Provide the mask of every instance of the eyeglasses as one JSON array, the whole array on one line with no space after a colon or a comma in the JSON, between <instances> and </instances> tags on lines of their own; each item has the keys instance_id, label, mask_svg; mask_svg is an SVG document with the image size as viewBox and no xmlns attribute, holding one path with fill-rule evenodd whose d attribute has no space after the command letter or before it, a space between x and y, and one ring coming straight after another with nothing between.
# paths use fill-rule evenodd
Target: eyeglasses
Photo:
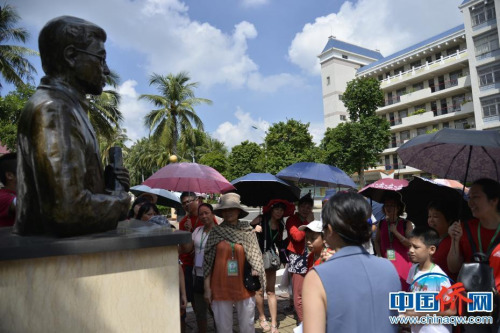
<instances>
[{"instance_id":1,"label":"eyeglasses","mask_svg":"<svg viewBox=\"0 0 500 333\"><path fill-rule=\"evenodd\" d=\"M193 199L189 199L191 200L187 200L183 202L182 201L182 206L186 206L193 202L194 201L196 200Z\"/></svg>"},{"instance_id":2,"label":"eyeglasses","mask_svg":"<svg viewBox=\"0 0 500 333\"><path fill-rule=\"evenodd\" d=\"M75 47L74 49L79 52L87 54L95 57L99 59L100 61L101 66L105 67L103 66L106 64L106 60L105 56L102 56L86 50L77 48Z\"/></svg>"}]
</instances>

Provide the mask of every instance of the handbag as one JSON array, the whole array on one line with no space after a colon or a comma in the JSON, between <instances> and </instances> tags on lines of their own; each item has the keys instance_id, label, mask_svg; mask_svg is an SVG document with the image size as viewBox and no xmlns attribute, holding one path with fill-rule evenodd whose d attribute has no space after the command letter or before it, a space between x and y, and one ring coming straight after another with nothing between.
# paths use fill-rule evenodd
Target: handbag
<instances>
[{"instance_id":1,"label":"handbag","mask_svg":"<svg viewBox=\"0 0 500 333\"><path fill-rule=\"evenodd\" d=\"M264 251L263 257L264 269L267 270L277 270L280 268L281 262L279 256L275 253L273 249L270 249L265 252Z\"/></svg>"},{"instance_id":2,"label":"handbag","mask_svg":"<svg viewBox=\"0 0 500 333\"><path fill-rule=\"evenodd\" d=\"M278 270L281 264L280 258L279 257L274 250L274 244L271 249L267 250L265 250L267 247L267 235L266 237L267 231L266 233L267 228L264 228L264 248L265 252L263 254L263 259L264 269L267 270Z\"/></svg>"},{"instance_id":3,"label":"handbag","mask_svg":"<svg viewBox=\"0 0 500 333\"><path fill-rule=\"evenodd\" d=\"M243 283L246 289L250 291L257 291L262 288L261 287L261 282L260 284L259 276L253 276L252 273L252 268L249 262L245 258L244 268L244 272Z\"/></svg>"}]
</instances>

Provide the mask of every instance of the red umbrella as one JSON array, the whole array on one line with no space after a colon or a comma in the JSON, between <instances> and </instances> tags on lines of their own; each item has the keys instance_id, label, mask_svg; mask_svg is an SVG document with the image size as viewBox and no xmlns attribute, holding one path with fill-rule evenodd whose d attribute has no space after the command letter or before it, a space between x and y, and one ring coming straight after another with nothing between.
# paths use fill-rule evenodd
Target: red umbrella
<instances>
[{"instance_id":1,"label":"red umbrella","mask_svg":"<svg viewBox=\"0 0 500 333\"><path fill-rule=\"evenodd\" d=\"M408 186L409 182L403 179L384 178L378 180L375 182L366 186L362 189L357 192L373 200L381 203L383 199L383 196L386 191L398 191L407 186Z\"/></svg>"},{"instance_id":2,"label":"red umbrella","mask_svg":"<svg viewBox=\"0 0 500 333\"><path fill-rule=\"evenodd\" d=\"M162 168L147 179L143 184L155 188L160 188L172 191L180 192L185 191L204 193L221 193L236 189L233 185L216 170L208 166L195 163L172 163Z\"/></svg>"}]
</instances>

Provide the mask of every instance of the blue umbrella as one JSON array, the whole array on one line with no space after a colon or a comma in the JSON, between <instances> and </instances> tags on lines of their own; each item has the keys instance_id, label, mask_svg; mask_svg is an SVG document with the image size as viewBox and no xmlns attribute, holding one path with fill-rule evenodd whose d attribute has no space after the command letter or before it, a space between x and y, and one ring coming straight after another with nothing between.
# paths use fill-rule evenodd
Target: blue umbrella
<instances>
[{"instance_id":1,"label":"blue umbrella","mask_svg":"<svg viewBox=\"0 0 500 333\"><path fill-rule=\"evenodd\" d=\"M333 187L337 186L357 188L357 187L353 180L342 170L333 166L319 163L309 162L299 162L291 165L280 171L276 176L282 179L304 183L328 187Z\"/></svg>"},{"instance_id":2,"label":"blue umbrella","mask_svg":"<svg viewBox=\"0 0 500 333\"><path fill-rule=\"evenodd\" d=\"M180 200L180 195L163 189L155 188L151 188L146 185L137 185L130 188L130 192L137 196L145 193L154 194L157 198L157 204L160 205L171 207L178 209L183 209Z\"/></svg>"},{"instance_id":3,"label":"blue umbrella","mask_svg":"<svg viewBox=\"0 0 500 333\"><path fill-rule=\"evenodd\" d=\"M242 177L235 179L230 183L236 188L236 192L240 195L242 203L248 206L263 206L273 199L281 199L293 202L298 200L300 196L300 190L299 188L284 181L269 173L250 173Z\"/></svg>"}]
</instances>

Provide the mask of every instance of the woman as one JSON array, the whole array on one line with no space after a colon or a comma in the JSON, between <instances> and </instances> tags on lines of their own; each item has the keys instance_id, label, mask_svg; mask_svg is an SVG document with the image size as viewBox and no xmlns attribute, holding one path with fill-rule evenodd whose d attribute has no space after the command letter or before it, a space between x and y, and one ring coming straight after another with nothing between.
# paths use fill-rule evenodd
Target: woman
<instances>
[{"instance_id":1,"label":"woman","mask_svg":"<svg viewBox=\"0 0 500 333\"><path fill-rule=\"evenodd\" d=\"M407 291L409 286L406 281L411 265L408 255L408 251L410 244L408 237L413 229L413 224L409 221L405 220L401 216L404 212L404 205L398 192L388 192L384 195L383 202L383 210L386 218L380 221L377 232L375 244L376 249L380 256L389 259L395 267L399 275L401 283L401 290Z\"/></svg>"},{"instance_id":2,"label":"woman","mask_svg":"<svg viewBox=\"0 0 500 333\"><path fill-rule=\"evenodd\" d=\"M491 179L484 178L475 181L469 191L469 199L468 204L471 209L474 219L470 220L466 222L469 229L477 251L484 253L489 255L500 239L500 183ZM458 273L463 263L468 263L472 261L473 250L468 238L467 234L464 230L465 225L455 221L449 228L449 234L452 240L450 249L447 260L449 270L454 273ZM497 282L500 278L500 272L498 270L495 275Z\"/></svg>"},{"instance_id":3,"label":"woman","mask_svg":"<svg viewBox=\"0 0 500 333\"><path fill-rule=\"evenodd\" d=\"M453 213L451 207L451 205L443 201L433 201L428 206L428 225L437 231L440 238L440 242L433 256L433 262L441 268L452 280L456 280L456 274L451 273L448 268L447 258L451 245L451 239L448 234L448 229L454 219Z\"/></svg>"},{"instance_id":4,"label":"woman","mask_svg":"<svg viewBox=\"0 0 500 333\"><path fill-rule=\"evenodd\" d=\"M289 216L293 213L295 209L294 205L285 200L275 199L269 202L263 209L263 214L255 218L251 223L255 228L261 252L272 251L279 258L279 252L282 247L282 243L284 227L283 217ZM271 268L265 270L267 284L266 289L268 304L271 317L271 326L269 326L264 311L264 302L263 291L261 290L256 293L256 302L259 315L259 323L264 332L278 333L277 324L277 301L275 293L276 270Z\"/></svg>"},{"instance_id":5,"label":"woman","mask_svg":"<svg viewBox=\"0 0 500 333\"><path fill-rule=\"evenodd\" d=\"M260 277L261 285L265 285L265 277L261 252L255 234L249 224L239 221L239 218L247 216L248 212L244 210L240 204L240 196L235 193L228 193L221 196L220 203L214 211L216 215L223 218L223 222L213 228L208 237L205 248L203 270L205 278L205 300L210 304L214 314L214 318L219 332L232 332L233 322L233 304L238 312L239 331L243 333L255 331L254 325L255 307L255 293L246 289L243 284L244 264L246 259L252 268L252 275Z\"/></svg>"},{"instance_id":6,"label":"woman","mask_svg":"<svg viewBox=\"0 0 500 333\"><path fill-rule=\"evenodd\" d=\"M293 300L294 306L299 322L302 322L303 318L302 305L302 286L307 269L307 257L308 253L305 249L305 231L300 231L298 227L305 225L314 220L314 215L312 212L313 204L313 200L310 194L307 194L298 200L298 210L296 214L287 219L286 228L289 240L289 242L287 249L289 252L289 265L288 270L292 275L292 280Z\"/></svg>"},{"instance_id":7,"label":"woman","mask_svg":"<svg viewBox=\"0 0 500 333\"><path fill-rule=\"evenodd\" d=\"M148 202L144 202L140 207L137 213L136 219L139 220L143 221L147 221L152 217L156 215L159 215L159 211L156 205L152 203Z\"/></svg>"},{"instance_id":8,"label":"woman","mask_svg":"<svg viewBox=\"0 0 500 333\"><path fill-rule=\"evenodd\" d=\"M337 252L324 263L314 267L306 276L303 289L304 313L304 332L398 332L398 326L390 324L388 317L395 314L389 310L389 293L400 291L400 284L396 270L387 260L370 255L361 245L370 239L371 227L366 221L371 216L371 207L363 196L356 193L340 192L333 196L322 210L324 240Z\"/></svg>"},{"instance_id":9,"label":"woman","mask_svg":"<svg viewBox=\"0 0 500 333\"><path fill-rule=\"evenodd\" d=\"M203 203L198 206L198 218L203 225L195 229L192 234L193 243L192 243L191 251L194 247L195 256L194 267L194 277L195 275L193 291L194 301L193 306L196 317L198 329L198 332L203 333L207 331L207 311L208 309L207 304L204 300L204 284L203 265L204 253L208 237L214 225L214 217L212 204Z\"/></svg>"}]
</instances>

